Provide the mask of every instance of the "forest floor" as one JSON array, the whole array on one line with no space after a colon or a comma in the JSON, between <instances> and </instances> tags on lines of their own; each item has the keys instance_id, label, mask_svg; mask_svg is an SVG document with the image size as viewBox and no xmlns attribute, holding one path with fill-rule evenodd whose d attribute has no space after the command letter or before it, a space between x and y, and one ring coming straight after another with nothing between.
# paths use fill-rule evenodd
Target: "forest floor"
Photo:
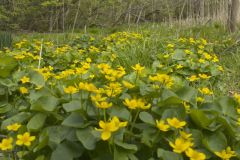
<instances>
[{"instance_id":1,"label":"forest floor","mask_svg":"<svg viewBox=\"0 0 240 160\"><path fill-rule=\"evenodd\" d=\"M141 55L135 53L139 50L130 50L129 53L134 55L130 61L125 59L125 63L131 63L129 64L124 64L129 66L137 62L144 62L146 66L150 60L150 55L158 52L156 45L161 45L162 42L169 41L182 37L204 38L209 42L213 44L214 51L219 57L221 63L224 67L225 72L221 77L221 81L223 81L225 85L219 86L221 91L226 90L225 94L230 94L233 92L240 92L240 62L240 40L239 33L232 34L227 31L225 27L216 23L205 25L204 26L200 25L194 26L189 25L183 26L175 25L155 24L148 24L125 26L119 26L111 28L91 28L74 31L74 33L70 32L62 33L19 33L14 35L14 41L19 41L25 38L29 40L34 39L49 41L53 41L59 45L69 43L71 43L75 38L87 33L95 37L99 37L121 31L132 32L136 32L148 37L147 47L141 49Z\"/></svg>"}]
</instances>

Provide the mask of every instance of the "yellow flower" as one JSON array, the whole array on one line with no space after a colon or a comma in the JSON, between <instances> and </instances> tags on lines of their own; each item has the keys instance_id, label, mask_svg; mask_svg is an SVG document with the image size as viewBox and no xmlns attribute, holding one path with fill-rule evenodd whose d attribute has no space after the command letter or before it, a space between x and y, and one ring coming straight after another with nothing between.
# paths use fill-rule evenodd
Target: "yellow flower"
<instances>
[{"instance_id":1,"label":"yellow flower","mask_svg":"<svg viewBox=\"0 0 240 160\"><path fill-rule=\"evenodd\" d=\"M198 97L197 96L196 101L200 103L204 102L204 98L200 97Z\"/></svg>"},{"instance_id":2,"label":"yellow flower","mask_svg":"<svg viewBox=\"0 0 240 160\"><path fill-rule=\"evenodd\" d=\"M20 80L23 84L26 83L30 82L30 78L25 76L20 79Z\"/></svg>"},{"instance_id":3,"label":"yellow flower","mask_svg":"<svg viewBox=\"0 0 240 160\"><path fill-rule=\"evenodd\" d=\"M203 54L205 58L205 59L209 60L212 59L212 56L209 54L205 52Z\"/></svg>"},{"instance_id":4,"label":"yellow flower","mask_svg":"<svg viewBox=\"0 0 240 160\"><path fill-rule=\"evenodd\" d=\"M192 139L192 134L190 133L184 132L186 131L180 131L180 135L182 139L183 137L183 139L191 141Z\"/></svg>"},{"instance_id":5,"label":"yellow flower","mask_svg":"<svg viewBox=\"0 0 240 160\"><path fill-rule=\"evenodd\" d=\"M179 64L176 66L176 69L180 69L184 67L183 65Z\"/></svg>"},{"instance_id":6,"label":"yellow flower","mask_svg":"<svg viewBox=\"0 0 240 160\"><path fill-rule=\"evenodd\" d=\"M222 72L224 71L223 67L222 66L218 66L217 69Z\"/></svg>"},{"instance_id":7,"label":"yellow flower","mask_svg":"<svg viewBox=\"0 0 240 160\"><path fill-rule=\"evenodd\" d=\"M134 99L136 98L129 100L131 99L126 98L123 103L123 104L129 108L130 109L138 109L136 108L145 109L149 109L151 106L151 104L146 104L144 100L140 99Z\"/></svg>"},{"instance_id":8,"label":"yellow flower","mask_svg":"<svg viewBox=\"0 0 240 160\"><path fill-rule=\"evenodd\" d=\"M103 102L96 102L96 106L99 108L104 109L110 108L112 105L113 104L105 101L101 101Z\"/></svg>"},{"instance_id":9,"label":"yellow flower","mask_svg":"<svg viewBox=\"0 0 240 160\"><path fill-rule=\"evenodd\" d=\"M208 79L212 76L209 76L205 74L199 74L199 77L203 79Z\"/></svg>"},{"instance_id":10,"label":"yellow flower","mask_svg":"<svg viewBox=\"0 0 240 160\"><path fill-rule=\"evenodd\" d=\"M92 94L91 99L92 101L97 102L105 101L107 98L108 97L102 97L102 95L98 93L98 95L97 93L94 97Z\"/></svg>"},{"instance_id":11,"label":"yellow flower","mask_svg":"<svg viewBox=\"0 0 240 160\"><path fill-rule=\"evenodd\" d=\"M205 160L206 159L206 155L203 153L197 151L190 148L188 149L187 149L185 153L186 153L186 154L190 159L191 160Z\"/></svg>"},{"instance_id":12,"label":"yellow flower","mask_svg":"<svg viewBox=\"0 0 240 160\"><path fill-rule=\"evenodd\" d=\"M186 52L184 53L191 55L189 54L193 54L193 52L187 49L183 51Z\"/></svg>"},{"instance_id":13,"label":"yellow flower","mask_svg":"<svg viewBox=\"0 0 240 160\"><path fill-rule=\"evenodd\" d=\"M169 44L168 43L167 48L174 48L175 45L173 44Z\"/></svg>"},{"instance_id":14,"label":"yellow flower","mask_svg":"<svg viewBox=\"0 0 240 160\"><path fill-rule=\"evenodd\" d=\"M156 125L158 129L164 132L168 131L170 127L169 125L165 124L166 123L162 120L156 120Z\"/></svg>"},{"instance_id":15,"label":"yellow flower","mask_svg":"<svg viewBox=\"0 0 240 160\"><path fill-rule=\"evenodd\" d=\"M212 95L213 93L209 88L205 87L204 88L198 89L200 93L201 93L205 95Z\"/></svg>"},{"instance_id":16,"label":"yellow flower","mask_svg":"<svg viewBox=\"0 0 240 160\"><path fill-rule=\"evenodd\" d=\"M123 85L127 88L130 89L135 87L136 86L131 83L127 81L122 81Z\"/></svg>"},{"instance_id":17,"label":"yellow flower","mask_svg":"<svg viewBox=\"0 0 240 160\"><path fill-rule=\"evenodd\" d=\"M199 59L198 62L204 64L206 61L203 59Z\"/></svg>"},{"instance_id":18,"label":"yellow flower","mask_svg":"<svg viewBox=\"0 0 240 160\"><path fill-rule=\"evenodd\" d=\"M72 86L67 86L69 87L64 88L64 92L68 94L73 94L78 92L78 89L76 87Z\"/></svg>"},{"instance_id":19,"label":"yellow flower","mask_svg":"<svg viewBox=\"0 0 240 160\"><path fill-rule=\"evenodd\" d=\"M118 129L124 127L126 127L128 123L127 121L123 122L120 122L119 118L115 116L112 118L112 120L115 124L115 125Z\"/></svg>"},{"instance_id":20,"label":"yellow flower","mask_svg":"<svg viewBox=\"0 0 240 160\"><path fill-rule=\"evenodd\" d=\"M214 57L212 61L215 62L219 62L219 60L217 56L215 54Z\"/></svg>"},{"instance_id":21,"label":"yellow flower","mask_svg":"<svg viewBox=\"0 0 240 160\"><path fill-rule=\"evenodd\" d=\"M123 103L123 104L129 108L130 109L136 109L138 106L138 100L136 99L131 99L131 100L127 98L126 98Z\"/></svg>"},{"instance_id":22,"label":"yellow flower","mask_svg":"<svg viewBox=\"0 0 240 160\"><path fill-rule=\"evenodd\" d=\"M177 138L174 143L170 142L169 143L171 147L172 147L174 152L179 153L185 152L186 150L192 146L193 146L193 143L190 141L188 141L182 138Z\"/></svg>"},{"instance_id":23,"label":"yellow flower","mask_svg":"<svg viewBox=\"0 0 240 160\"><path fill-rule=\"evenodd\" d=\"M20 89L19 89L22 94L28 94L29 93L27 88L25 87L20 87Z\"/></svg>"},{"instance_id":24,"label":"yellow flower","mask_svg":"<svg viewBox=\"0 0 240 160\"><path fill-rule=\"evenodd\" d=\"M24 145L29 147L31 144L31 142L35 140L35 136L31 136L29 132L25 132L25 133L21 135L22 134L17 135L17 138L16 145L23 146Z\"/></svg>"},{"instance_id":25,"label":"yellow flower","mask_svg":"<svg viewBox=\"0 0 240 160\"><path fill-rule=\"evenodd\" d=\"M154 82L159 82L164 85L168 88L171 88L174 83L172 77L168 76L170 75L164 74L158 74L155 76L149 76L149 80L153 81Z\"/></svg>"},{"instance_id":26,"label":"yellow flower","mask_svg":"<svg viewBox=\"0 0 240 160\"><path fill-rule=\"evenodd\" d=\"M186 122L185 121L181 121L179 120L175 117L170 119L169 117L167 120L168 124L173 127L179 129L177 128L181 128L185 126L186 124Z\"/></svg>"},{"instance_id":27,"label":"yellow flower","mask_svg":"<svg viewBox=\"0 0 240 160\"><path fill-rule=\"evenodd\" d=\"M240 118L237 119L237 123L240 127Z\"/></svg>"},{"instance_id":28,"label":"yellow flower","mask_svg":"<svg viewBox=\"0 0 240 160\"><path fill-rule=\"evenodd\" d=\"M186 113L190 113L190 109L191 107L187 102L183 102L183 103Z\"/></svg>"},{"instance_id":29,"label":"yellow flower","mask_svg":"<svg viewBox=\"0 0 240 160\"><path fill-rule=\"evenodd\" d=\"M138 99L138 107L141 109L145 109L143 110L148 109L151 107L151 104L146 104L146 102L142 99Z\"/></svg>"},{"instance_id":30,"label":"yellow flower","mask_svg":"<svg viewBox=\"0 0 240 160\"><path fill-rule=\"evenodd\" d=\"M197 81L199 78L195 75L190 76L192 77L187 78L190 82Z\"/></svg>"},{"instance_id":31,"label":"yellow flower","mask_svg":"<svg viewBox=\"0 0 240 160\"><path fill-rule=\"evenodd\" d=\"M146 68L143 66L142 67L139 63L134 66L132 66L132 69L139 74L143 72L142 71Z\"/></svg>"},{"instance_id":32,"label":"yellow flower","mask_svg":"<svg viewBox=\"0 0 240 160\"><path fill-rule=\"evenodd\" d=\"M24 57L26 56L22 54L18 54L13 57L18 60L26 58Z\"/></svg>"},{"instance_id":33,"label":"yellow flower","mask_svg":"<svg viewBox=\"0 0 240 160\"><path fill-rule=\"evenodd\" d=\"M239 104L240 104L240 94L234 93L234 97Z\"/></svg>"},{"instance_id":34,"label":"yellow flower","mask_svg":"<svg viewBox=\"0 0 240 160\"><path fill-rule=\"evenodd\" d=\"M13 143L13 138L9 137L11 138L6 138L2 139L1 143L0 144L0 149L3 151L7 150L11 150L13 148L12 141Z\"/></svg>"},{"instance_id":35,"label":"yellow flower","mask_svg":"<svg viewBox=\"0 0 240 160\"><path fill-rule=\"evenodd\" d=\"M7 126L7 130L12 131L18 131L18 130L21 126L21 124L15 123Z\"/></svg>"},{"instance_id":36,"label":"yellow flower","mask_svg":"<svg viewBox=\"0 0 240 160\"><path fill-rule=\"evenodd\" d=\"M110 83L108 84L110 85L105 86L104 91L105 94L109 97L114 97L118 95L122 92L122 88L120 83L116 82L112 83L114 82Z\"/></svg>"},{"instance_id":37,"label":"yellow flower","mask_svg":"<svg viewBox=\"0 0 240 160\"><path fill-rule=\"evenodd\" d=\"M166 54L162 57L165 58L166 58L166 59L170 57L170 54Z\"/></svg>"},{"instance_id":38,"label":"yellow flower","mask_svg":"<svg viewBox=\"0 0 240 160\"><path fill-rule=\"evenodd\" d=\"M223 150L220 152L214 152L215 154L223 160L231 160L229 159L236 156L235 151L233 151L232 152L231 147L227 147L227 149Z\"/></svg>"},{"instance_id":39,"label":"yellow flower","mask_svg":"<svg viewBox=\"0 0 240 160\"><path fill-rule=\"evenodd\" d=\"M117 118L119 117L114 116L111 120L110 122L99 121L99 123L100 129L96 128L97 131L101 131L102 132L101 135L101 139L105 141L106 140L108 140L111 136L112 132L114 132L118 130L118 129L126 126L127 124L127 122L119 122L121 121Z\"/></svg>"}]
</instances>

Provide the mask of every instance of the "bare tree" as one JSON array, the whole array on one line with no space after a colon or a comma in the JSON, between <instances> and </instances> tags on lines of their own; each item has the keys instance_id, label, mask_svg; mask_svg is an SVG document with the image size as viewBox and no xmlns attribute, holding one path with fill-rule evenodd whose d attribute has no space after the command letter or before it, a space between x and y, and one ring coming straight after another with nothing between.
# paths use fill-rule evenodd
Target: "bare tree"
<instances>
[{"instance_id":1,"label":"bare tree","mask_svg":"<svg viewBox=\"0 0 240 160\"><path fill-rule=\"evenodd\" d=\"M228 27L230 32L235 32L237 28L237 23L239 11L240 1L238 0L231 0L231 3L229 5L229 10L228 23Z\"/></svg>"}]
</instances>

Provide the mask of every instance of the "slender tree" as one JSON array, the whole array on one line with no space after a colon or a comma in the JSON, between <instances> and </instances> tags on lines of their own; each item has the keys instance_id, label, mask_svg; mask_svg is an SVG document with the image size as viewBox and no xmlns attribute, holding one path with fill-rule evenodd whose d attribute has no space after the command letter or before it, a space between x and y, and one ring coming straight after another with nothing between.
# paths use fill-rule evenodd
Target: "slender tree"
<instances>
[{"instance_id":1,"label":"slender tree","mask_svg":"<svg viewBox=\"0 0 240 160\"><path fill-rule=\"evenodd\" d=\"M228 23L228 27L230 32L235 32L237 28L237 24L238 16L240 15L238 15L240 12L239 13L240 1L238 0L231 0L231 3L229 5L229 10Z\"/></svg>"}]
</instances>

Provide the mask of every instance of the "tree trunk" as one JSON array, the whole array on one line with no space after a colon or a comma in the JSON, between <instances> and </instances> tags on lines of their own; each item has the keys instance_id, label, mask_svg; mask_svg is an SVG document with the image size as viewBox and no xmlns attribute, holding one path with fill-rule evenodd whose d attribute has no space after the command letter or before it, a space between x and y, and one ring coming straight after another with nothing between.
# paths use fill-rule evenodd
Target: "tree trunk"
<instances>
[{"instance_id":1,"label":"tree trunk","mask_svg":"<svg viewBox=\"0 0 240 160\"><path fill-rule=\"evenodd\" d=\"M229 5L229 10L228 23L228 27L230 32L235 32L237 28L237 23L239 11L239 7L240 3L239 0L232 0L230 4Z\"/></svg>"},{"instance_id":2,"label":"tree trunk","mask_svg":"<svg viewBox=\"0 0 240 160\"><path fill-rule=\"evenodd\" d=\"M204 0L200 0L200 10L199 8L200 12L200 18L204 18L205 14L203 13L205 13L204 6L205 5Z\"/></svg>"}]
</instances>

